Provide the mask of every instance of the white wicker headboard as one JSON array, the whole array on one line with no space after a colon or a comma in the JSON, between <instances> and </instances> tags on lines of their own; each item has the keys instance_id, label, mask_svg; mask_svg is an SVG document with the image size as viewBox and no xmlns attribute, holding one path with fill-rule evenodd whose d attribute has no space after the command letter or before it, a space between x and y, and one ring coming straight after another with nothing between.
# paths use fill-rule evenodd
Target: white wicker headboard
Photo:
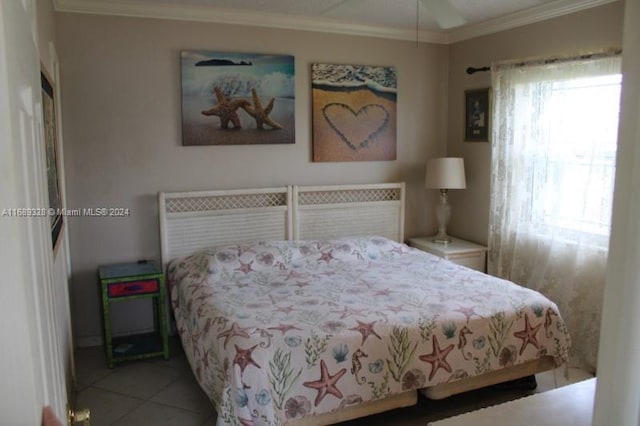
<instances>
[{"instance_id":1,"label":"white wicker headboard","mask_svg":"<svg viewBox=\"0 0 640 426\"><path fill-rule=\"evenodd\" d=\"M326 239L352 236L379 235L400 242L404 240L404 183L394 184L328 186L294 186L293 191L293 234L295 239L303 240L314 239Z\"/></svg>"},{"instance_id":2,"label":"white wicker headboard","mask_svg":"<svg viewBox=\"0 0 640 426\"><path fill-rule=\"evenodd\" d=\"M261 240L314 239L326 239L348 236L379 235L401 242L404 238L404 211L405 189L404 183L326 186L291 186L274 188L170 193L159 192L159 209L162 262L164 266L172 259L212 246Z\"/></svg>"},{"instance_id":3,"label":"white wicker headboard","mask_svg":"<svg viewBox=\"0 0 640 426\"><path fill-rule=\"evenodd\" d=\"M163 265L174 258L187 255L201 249L217 245L247 242L259 240L284 240L292 238L292 209L291 204L292 196L291 187L197 192L159 193L159 212L162 261Z\"/></svg>"}]
</instances>

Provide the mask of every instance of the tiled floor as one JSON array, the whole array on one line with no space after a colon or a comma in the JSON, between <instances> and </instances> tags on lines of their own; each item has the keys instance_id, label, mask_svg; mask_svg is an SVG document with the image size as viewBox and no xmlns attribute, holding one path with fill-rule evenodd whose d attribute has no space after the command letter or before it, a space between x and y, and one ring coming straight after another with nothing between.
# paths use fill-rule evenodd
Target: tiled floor
<instances>
[{"instance_id":1,"label":"tiled floor","mask_svg":"<svg viewBox=\"0 0 640 426\"><path fill-rule=\"evenodd\" d=\"M171 339L171 360L158 359L119 364L113 369L107 368L103 347L82 348L76 351L75 358L77 382L76 409L89 408L91 412L91 426L107 425L156 426L172 425L185 426L215 425L215 412L207 397L200 389L193 376L177 339Z\"/></svg>"},{"instance_id":2,"label":"tiled floor","mask_svg":"<svg viewBox=\"0 0 640 426\"><path fill-rule=\"evenodd\" d=\"M178 341L175 337L171 342L171 359L167 361L161 359L133 362L119 365L112 369L107 369L103 347L82 348L77 351L75 357L77 382L76 409L89 408L91 412L91 426L109 425L130 426L168 426L215 425L216 415L211 404L194 379ZM417 405L348 422L342 426L386 425L393 426L424 426L427 421L432 421L529 395L531 390L484 389L438 401L432 401L420 396ZM564 376L564 368L537 375L538 387L535 392L545 391L589 378L590 374L570 368L568 381Z\"/></svg>"}]
</instances>

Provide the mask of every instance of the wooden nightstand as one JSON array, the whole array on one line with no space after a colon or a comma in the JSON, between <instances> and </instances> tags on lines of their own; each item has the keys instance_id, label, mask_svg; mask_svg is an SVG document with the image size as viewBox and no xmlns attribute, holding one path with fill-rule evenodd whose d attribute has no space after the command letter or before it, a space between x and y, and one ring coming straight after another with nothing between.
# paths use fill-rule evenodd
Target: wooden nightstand
<instances>
[{"instance_id":1,"label":"wooden nightstand","mask_svg":"<svg viewBox=\"0 0 640 426\"><path fill-rule=\"evenodd\" d=\"M98 272L101 288L102 304L104 320L104 330L107 361L109 368L113 367L116 362L162 356L169 359L167 314L166 303L166 293L164 275L156 263L151 261L140 262L109 265L99 267ZM150 333L113 337L111 327L110 303L113 303L150 297L153 302L154 331Z\"/></svg>"},{"instance_id":2,"label":"wooden nightstand","mask_svg":"<svg viewBox=\"0 0 640 426\"><path fill-rule=\"evenodd\" d=\"M409 239L409 245L413 247L454 262L482 272L486 272L486 257L487 247L452 237L452 242L448 244L442 244L433 242L431 238L427 237L418 237Z\"/></svg>"}]
</instances>

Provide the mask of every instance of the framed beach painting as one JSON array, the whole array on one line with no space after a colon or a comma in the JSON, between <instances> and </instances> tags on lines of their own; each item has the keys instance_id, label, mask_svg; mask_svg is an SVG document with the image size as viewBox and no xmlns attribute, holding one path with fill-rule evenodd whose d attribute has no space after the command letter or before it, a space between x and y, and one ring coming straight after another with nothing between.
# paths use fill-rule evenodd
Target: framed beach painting
<instances>
[{"instance_id":1,"label":"framed beach painting","mask_svg":"<svg viewBox=\"0 0 640 426\"><path fill-rule=\"evenodd\" d=\"M284 55L198 51L181 51L182 104L182 137L183 145L235 145L258 144L288 144L295 143L295 129L294 56Z\"/></svg>"},{"instance_id":2,"label":"framed beach painting","mask_svg":"<svg viewBox=\"0 0 640 426\"><path fill-rule=\"evenodd\" d=\"M56 113L54 90L50 79L41 71L41 84L42 96L44 136L46 163L46 173L48 189L49 207L48 214L50 222L53 249L55 251L58 242L61 238L61 232L63 224L62 205L62 200L60 188L58 155Z\"/></svg>"},{"instance_id":3,"label":"framed beach painting","mask_svg":"<svg viewBox=\"0 0 640 426\"><path fill-rule=\"evenodd\" d=\"M313 144L313 162L374 161L396 160L396 137L397 73L394 67L358 65L312 64Z\"/></svg>"}]
</instances>

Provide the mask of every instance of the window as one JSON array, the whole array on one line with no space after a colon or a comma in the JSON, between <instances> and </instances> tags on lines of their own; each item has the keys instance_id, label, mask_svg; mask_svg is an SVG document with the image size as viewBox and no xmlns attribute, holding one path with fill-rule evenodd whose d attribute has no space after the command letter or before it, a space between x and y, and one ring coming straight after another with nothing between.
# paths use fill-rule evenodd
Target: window
<instances>
[{"instance_id":1,"label":"window","mask_svg":"<svg viewBox=\"0 0 640 426\"><path fill-rule=\"evenodd\" d=\"M564 233L568 236L577 232L602 236L605 242L609 234L615 172L615 162L620 92L622 75L617 74L587 78L573 79L553 82L540 122L546 133L543 137L548 143L541 144L542 149L534 156L532 172L536 175L532 179L531 218L533 223L541 227Z\"/></svg>"}]
</instances>

